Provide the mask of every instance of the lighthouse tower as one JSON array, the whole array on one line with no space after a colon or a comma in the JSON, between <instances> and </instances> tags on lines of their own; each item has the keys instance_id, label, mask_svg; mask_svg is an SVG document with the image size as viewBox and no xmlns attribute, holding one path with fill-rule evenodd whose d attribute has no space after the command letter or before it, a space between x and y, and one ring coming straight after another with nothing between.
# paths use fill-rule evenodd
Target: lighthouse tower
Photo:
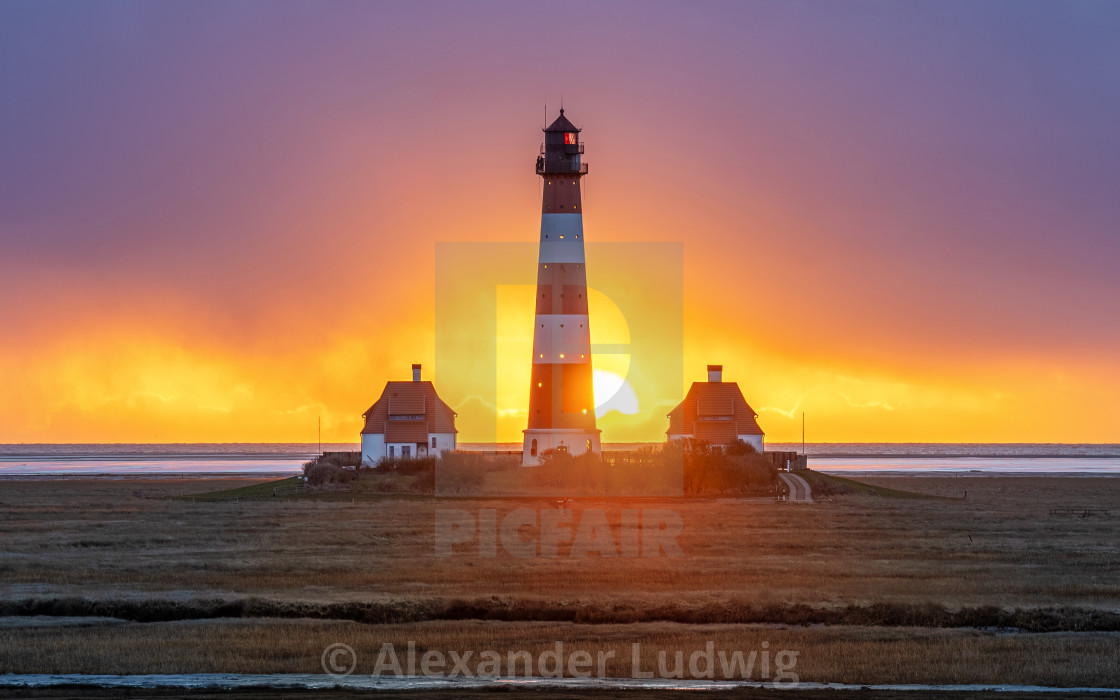
<instances>
[{"instance_id":1,"label":"lighthouse tower","mask_svg":"<svg viewBox=\"0 0 1120 700\"><path fill-rule=\"evenodd\" d=\"M580 179L587 174L587 164L580 162L584 147L577 128L565 117L561 108L559 117L544 130L545 140L535 171L543 178L543 193L528 426L524 433L523 466L538 465L540 455L548 450L565 451L573 455L601 451L600 431L596 429L585 266Z\"/></svg>"}]
</instances>

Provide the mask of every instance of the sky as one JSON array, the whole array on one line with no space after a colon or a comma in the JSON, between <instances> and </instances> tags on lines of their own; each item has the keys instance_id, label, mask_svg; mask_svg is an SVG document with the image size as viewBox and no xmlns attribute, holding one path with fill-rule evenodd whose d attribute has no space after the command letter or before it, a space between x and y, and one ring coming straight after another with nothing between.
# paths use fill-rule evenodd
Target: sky
<instances>
[{"instance_id":1,"label":"sky","mask_svg":"<svg viewBox=\"0 0 1120 700\"><path fill-rule=\"evenodd\" d=\"M590 173L583 181L585 239L591 243L680 244L681 299L666 315L683 330L668 359L680 372L656 394L677 398L715 362L740 386L771 441L800 440L802 412L810 442L1120 442L1120 70L1120 6L1113 2L565 2L2 2L0 13L0 442L314 442L320 418L324 440L356 443L363 413L390 379L407 379L414 361L441 387L435 326L437 250L442 244L537 241L541 187L533 168L543 125L562 105L582 131ZM501 423L491 431L460 401L460 441L518 440L526 405L516 391L525 365L506 359L499 369ZM664 406L648 401L636 415L605 415L603 441L660 440L668 426ZM514 327L530 312L515 289L503 292L499 326ZM589 286L610 288L613 264L588 261ZM627 378L641 397L654 379L636 372Z\"/></svg>"}]
</instances>

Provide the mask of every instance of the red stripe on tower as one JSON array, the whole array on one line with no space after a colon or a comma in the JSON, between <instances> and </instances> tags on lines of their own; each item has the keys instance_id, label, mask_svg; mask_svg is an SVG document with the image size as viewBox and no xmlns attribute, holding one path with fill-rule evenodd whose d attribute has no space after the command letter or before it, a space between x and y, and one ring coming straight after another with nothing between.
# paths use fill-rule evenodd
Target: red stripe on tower
<instances>
[{"instance_id":1,"label":"red stripe on tower","mask_svg":"<svg viewBox=\"0 0 1120 700\"><path fill-rule=\"evenodd\" d=\"M544 130L545 141L535 169L544 181L537 286L536 309L528 426L524 432L523 465L537 465L540 457L547 450L564 451L574 455L601 451L600 431L596 428L586 284L580 181L588 166L580 161L584 148L577 129L565 116L562 108L559 117Z\"/></svg>"}]
</instances>

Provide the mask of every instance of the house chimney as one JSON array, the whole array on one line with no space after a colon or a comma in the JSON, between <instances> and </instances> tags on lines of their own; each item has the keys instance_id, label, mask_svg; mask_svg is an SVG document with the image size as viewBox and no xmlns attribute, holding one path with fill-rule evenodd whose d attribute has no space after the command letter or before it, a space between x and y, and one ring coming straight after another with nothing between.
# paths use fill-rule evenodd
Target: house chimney
<instances>
[{"instance_id":1,"label":"house chimney","mask_svg":"<svg viewBox=\"0 0 1120 700\"><path fill-rule=\"evenodd\" d=\"M717 383L722 382L722 365L707 365L708 379L708 383Z\"/></svg>"},{"instance_id":2,"label":"house chimney","mask_svg":"<svg viewBox=\"0 0 1120 700\"><path fill-rule=\"evenodd\" d=\"M413 364L412 366L413 382L421 382L421 364Z\"/></svg>"}]
</instances>

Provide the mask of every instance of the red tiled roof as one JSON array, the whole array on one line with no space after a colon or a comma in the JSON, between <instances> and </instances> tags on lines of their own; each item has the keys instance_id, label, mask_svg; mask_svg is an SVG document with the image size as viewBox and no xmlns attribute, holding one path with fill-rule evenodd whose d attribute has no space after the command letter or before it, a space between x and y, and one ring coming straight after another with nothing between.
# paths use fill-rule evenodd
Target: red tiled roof
<instances>
[{"instance_id":1,"label":"red tiled roof","mask_svg":"<svg viewBox=\"0 0 1120 700\"><path fill-rule=\"evenodd\" d=\"M410 392L391 396L388 401L388 410L390 416L412 415L424 415L427 396L419 392Z\"/></svg>"},{"instance_id":2,"label":"red tiled roof","mask_svg":"<svg viewBox=\"0 0 1120 700\"><path fill-rule=\"evenodd\" d=\"M696 439L703 440L715 444L723 444L735 442L738 438L735 421L727 420L700 420L696 422L693 435Z\"/></svg>"},{"instance_id":3,"label":"red tiled roof","mask_svg":"<svg viewBox=\"0 0 1120 700\"><path fill-rule=\"evenodd\" d=\"M756 420L757 415L745 400L737 384L733 382L694 382L683 401L668 414L670 420L669 435L692 435L699 439L714 443L734 442L738 435L765 435Z\"/></svg>"},{"instance_id":4,"label":"red tiled roof","mask_svg":"<svg viewBox=\"0 0 1120 700\"><path fill-rule=\"evenodd\" d=\"M427 421L421 420L410 421L390 420L385 424L385 443L426 443L429 436Z\"/></svg>"},{"instance_id":5,"label":"red tiled roof","mask_svg":"<svg viewBox=\"0 0 1120 700\"><path fill-rule=\"evenodd\" d=\"M711 392L703 393L698 397L697 404L697 416L728 416L733 414L734 410L734 397L728 392L725 391L721 392Z\"/></svg>"},{"instance_id":6,"label":"red tiled roof","mask_svg":"<svg viewBox=\"0 0 1120 700\"><path fill-rule=\"evenodd\" d=\"M453 410L441 400L431 382L389 381L386 385L380 398L363 415L365 423L361 434L387 434L387 441L392 442L391 435L420 435L419 439L405 438L399 442L426 442L429 433L457 433L454 422L456 416ZM419 420L389 420L391 416L424 416ZM418 429L413 431L413 426L423 427L423 435Z\"/></svg>"}]
</instances>

